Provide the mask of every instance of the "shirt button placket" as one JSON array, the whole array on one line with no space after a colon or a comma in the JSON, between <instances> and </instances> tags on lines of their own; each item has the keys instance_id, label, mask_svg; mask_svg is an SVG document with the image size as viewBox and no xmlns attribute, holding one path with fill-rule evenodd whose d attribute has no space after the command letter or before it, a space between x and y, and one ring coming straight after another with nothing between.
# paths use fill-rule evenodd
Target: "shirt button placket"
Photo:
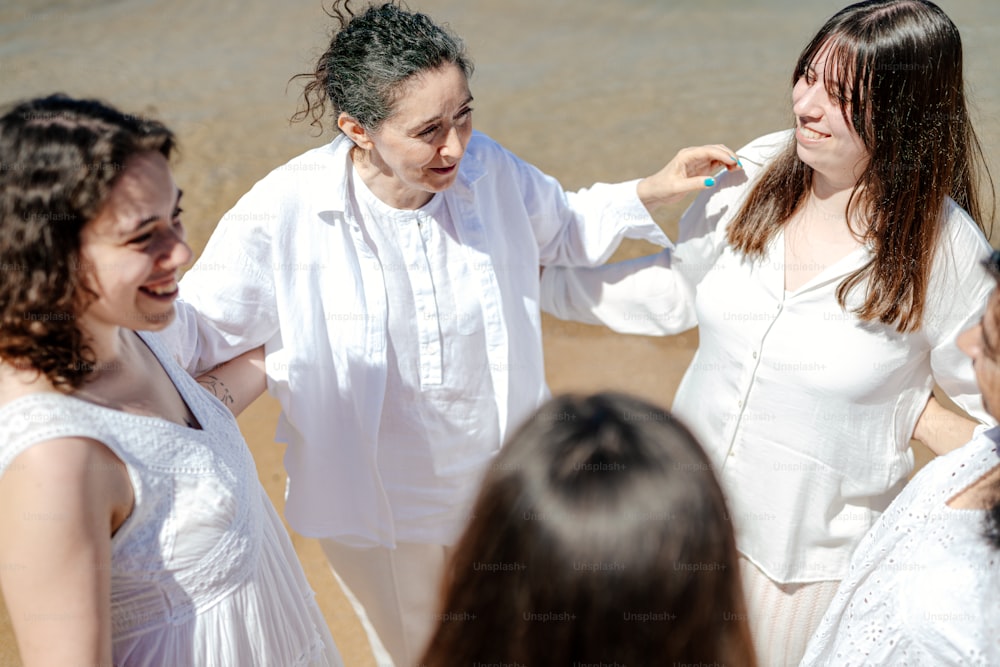
<instances>
[{"instance_id":1,"label":"shirt button placket","mask_svg":"<svg viewBox=\"0 0 1000 667\"><path fill-rule=\"evenodd\" d=\"M421 315L417 317L417 329L420 342L419 364L421 384L440 384L442 376L439 325L439 316L425 240L419 229L419 224L410 224L404 227L407 240L406 246L408 271L416 310ZM420 219L419 214L413 222L419 223Z\"/></svg>"},{"instance_id":2,"label":"shirt button placket","mask_svg":"<svg viewBox=\"0 0 1000 667\"><path fill-rule=\"evenodd\" d=\"M783 304L779 302L776 308L776 314L763 331L756 349L752 350L751 355L753 362L749 366L750 371L744 388L742 392L742 397L738 399L736 404L738 412L729 440L729 446L724 464L736 458L736 444L737 436L742 428L745 407L754 384L762 355L763 344L783 309Z\"/></svg>"}]
</instances>

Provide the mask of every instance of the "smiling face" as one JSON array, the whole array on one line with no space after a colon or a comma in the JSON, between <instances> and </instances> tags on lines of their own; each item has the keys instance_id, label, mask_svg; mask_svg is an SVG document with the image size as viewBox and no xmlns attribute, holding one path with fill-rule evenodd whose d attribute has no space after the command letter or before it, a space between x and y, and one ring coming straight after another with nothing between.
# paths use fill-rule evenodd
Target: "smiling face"
<instances>
[{"instance_id":1,"label":"smiling face","mask_svg":"<svg viewBox=\"0 0 1000 667\"><path fill-rule=\"evenodd\" d=\"M1000 289L994 289L989 299L985 313L979 324L960 334L957 340L958 347L972 359L973 365L985 408L993 417L1000 419Z\"/></svg>"},{"instance_id":2,"label":"smiling face","mask_svg":"<svg viewBox=\"0 0 1000 667\"><path fill-rule=\"evenodd\" d=\"M839 190L853 188L867 166L870 156L859 135L846 119L840 102L827 85L837 83L836 72L827 72L829 49L822 49L794 84L792 95L793 109L796 119L797 156L806 164L813 168L818 184Z\"/></svg>"},{"instance_id":3,"label":"smiling face","mask_svg":"<svg viewBox=\"0 0 1000 667\"><path fill-rule=\"evenodd\" d=\"M355 164L365 183L374 194L391 206L402 209L417 208L426 204L435 193L445 190L455 182L460 162L472 133L472 100L465 74L455 64L447 64L438 69L427 71L413 76L403 84L391 116L374 131L367 131L343 113L337 123L364 154L355 154Z\"/></svg>"},{"instance_id":4,"label":"smiling face","mask_svg":"<svg viewBox=\"0 0 1000 667\"><path fill-rule=\"evenodd\" d=\"M166 158L158 152L144 152L129 158L122 174L115 183L100 213L87 223L81 231L80 258L85 284L98 295L79 318L80 325L93 336L102 329L118 327L147 330L163 329L174 317L173 303L177 296L177 270L191 259L193 253L185 241L178 206L180 195L171 175Z\"/></svg>"}]
</instances>

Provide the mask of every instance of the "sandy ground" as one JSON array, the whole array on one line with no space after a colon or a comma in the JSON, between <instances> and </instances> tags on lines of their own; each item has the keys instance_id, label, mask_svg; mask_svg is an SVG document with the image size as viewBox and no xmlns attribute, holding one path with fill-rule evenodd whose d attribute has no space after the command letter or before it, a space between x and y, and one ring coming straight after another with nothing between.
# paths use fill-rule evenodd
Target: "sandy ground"
<instances>
[{"instance_id":1,"label":"sandy ground","mask_svg":"<svg viewBox=\"0 0 1000 667\"><path fill-rule=\"evenodd\" d=\"M827 0L779 0L739 3L722 0L631 0L621 3L572 0L483 0L427 0L410 4L451 25L468 43L478 68L472 82L477 126L573 189L598 181L618 181L653 173L685 144L724 142L736 148L752 138L789 124L788 73L802 44L832 9ZM279 5L269 0L172 0L23 0L0 4L0 103L56 91L103 98L127 110L163 118L178 134L182 145L174 176L185 191L186 222L197 253L224 212L259 178L297 153L329 140L287 123L300 88L286 85L291 74L310 69L327 41L329 23L316 0L293 0ZM544 319L546 369L553 392L618 388L667 406L697 343L697 332L661 339L617 336L598 328ZM941 3L962 28L981 135L990 156L998 144L1000 99L991 68L1000 58L1000 6L991 0L955 0ZM374 664L361 631L314 541L293 534L295 546L349 667ZM283 447L272 442L277 410L273 400L264 396L239 419L258 465L261 480L279 509L283 508ZM6 612L0 608L0 666L18 664ZM626 243L616 259L653 251L642 243ZM682 205L676 205L658 217L669 235Z\"/></svg>"}]
</instances>

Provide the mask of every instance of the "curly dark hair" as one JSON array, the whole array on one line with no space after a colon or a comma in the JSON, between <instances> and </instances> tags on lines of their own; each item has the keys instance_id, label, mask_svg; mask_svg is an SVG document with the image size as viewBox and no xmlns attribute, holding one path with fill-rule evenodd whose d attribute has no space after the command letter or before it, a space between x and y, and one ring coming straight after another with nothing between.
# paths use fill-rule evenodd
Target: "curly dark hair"
<instances>
[{"instance_id":1,"label":"curly dark hair","mask_svg":"<svg viewBox=\"0 0 1000 667\"><path fill-rule=\"evenodd\" d=\"M94 367L94 358L76 324L76 318L95 296L83 283L84 268L79 260L80 232L86 223L98 215L130 156L153 150L169 158L174 146L174 134L159 122L122 112L98 100L81 100L58 94L13 104L0 118L0 295L0 359L19 368L29 368L45 375L57 389L68 392L80 387Z\"/></svg>"},{"instance_id":2,"label":"curly dark hair","mask_svg":"<svg viewBox=\"0 0 1000 667\"><path fill-rule=\"evenodd\" d=\"M411 76L450 64L458 66L468 79L474 70L461 39L434 23L427 15L409 11L393 2L370 6L364 13L356 15L350 7L350 0L335 0L327 13L339 23L326 51L319 59L314 71L293 76L291 80L302 78L307 80L302 96L302 105L290 119L295 122L311 118L311 125L321 131L327 102L331 104L334 119L342 112L348 114L367 130L374 131L391 115L400 88Z\"/></svg>"}]
</instances>

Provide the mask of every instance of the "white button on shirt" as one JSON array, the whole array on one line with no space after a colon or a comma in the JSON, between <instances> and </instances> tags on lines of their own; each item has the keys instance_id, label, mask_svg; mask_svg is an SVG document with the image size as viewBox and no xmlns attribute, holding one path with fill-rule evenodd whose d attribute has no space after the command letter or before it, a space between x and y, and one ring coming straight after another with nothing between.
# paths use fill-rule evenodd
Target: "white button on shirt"
<instances>
[{"instance_id":1,"label":"white button on shirt","mask_svg":"<svg viewBox=\"0 0 1000 667\"><path fill-rule=\"evenodd\" d=\"M901 488L914 465L909 440L935 382L961 407L983 423L994 423L983 409L970 360L955 347L955 336L978 321L994 283L979 264L991 248L970 217L949 199L928 290L922 329L901 335L893 327L859 320L852 312L862 301L857 291L848 298L846 311L837 304L836 291L842 279L871 260L869 248L860 247L794 291L784 291L784 235L774 237L763 258L751 262L729 248L725 233L759 169L789 141L790 132L766 136L741 149L747 172L721 173L716 187L699 196L683 217L678 245L659 254L595 269L548 269L543 276L542 306L559 317L603 324L622 332L663 335L699 326L699 348L677 391L673 411L690 426L715 463L729 502L740 551L776 582L804 582L842 579L854 547Z\"/></svg>"}]
</instances>

